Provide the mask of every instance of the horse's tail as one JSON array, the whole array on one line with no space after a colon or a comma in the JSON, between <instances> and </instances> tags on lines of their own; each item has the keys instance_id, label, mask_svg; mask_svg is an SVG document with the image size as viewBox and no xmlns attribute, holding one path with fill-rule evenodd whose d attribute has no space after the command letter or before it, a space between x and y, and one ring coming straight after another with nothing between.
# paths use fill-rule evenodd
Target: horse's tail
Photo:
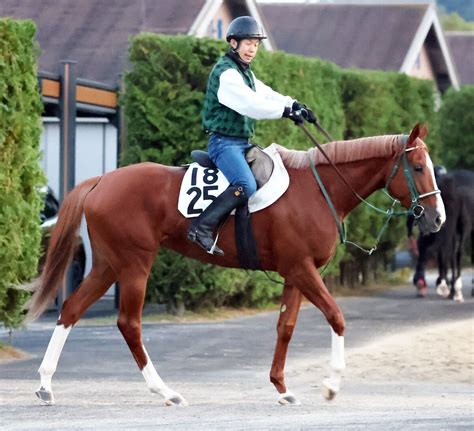
<instances>
[{"instance_id":1,"label":"horse's tail","mask_svg":"<svg viewBox=\"0 0 474 431\"><path fill-rule=\"evenodd\" d=\"M76 241L77 233L80 226L83 213L84 201L88 193L93 189L100 179L100 177L94 177L81 183L70 192L65 199L59 211L57 223L53 230L48 247L46 259L43 271L39 277L28 284L19 287L24 290L34 291L34 293L25 306L28 311L26 318L27 322L34 320L42 314L47 306L55 297L59 289L64 282L66 271L73 255Z\"/></svg>"}]
</instances>

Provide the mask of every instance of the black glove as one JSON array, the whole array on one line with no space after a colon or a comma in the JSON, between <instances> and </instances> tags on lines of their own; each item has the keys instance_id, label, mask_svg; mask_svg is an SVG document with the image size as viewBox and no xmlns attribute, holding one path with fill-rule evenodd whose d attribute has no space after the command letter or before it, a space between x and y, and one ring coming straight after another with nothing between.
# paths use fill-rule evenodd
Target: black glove
<instances>
[{"instance_id":1,"label":"black glove","mask_svg":"<svg viewBox=\"0 0 474 431\"><path fill-rule=\"evenodd\" d=\"M310 109L305 105L297 101L295 101L292 106L292 110L295 111L300 111L302 116L306 121L310 123L315 124L319 121L318 120L316 116L311 109Z\"/></svg>"},{"instance_id":2,"label":"black glove","mask_svg":"<svg viewBox=\"0 0 474 431\"><path fill-rule=\"evenodd\" d=\"M304 122L305 118L302 114L301 110L297 110L295 111L293 110L289 107L285 107L282 117L288 118L293 121L296 125L302 125Z\"/></svg>"}]
</instances>

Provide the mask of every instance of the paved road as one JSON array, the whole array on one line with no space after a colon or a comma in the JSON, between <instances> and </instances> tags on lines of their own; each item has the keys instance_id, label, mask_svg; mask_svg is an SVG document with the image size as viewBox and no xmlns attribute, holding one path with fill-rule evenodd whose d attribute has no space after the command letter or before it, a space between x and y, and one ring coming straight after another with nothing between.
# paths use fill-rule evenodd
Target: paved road
<instances>
[{"instance_id":1,"label":"paved road","mask_svg":"<svg viewBox=\"0 0 474 431\"><path fill-rule=\"evenodd\" d=\"M43 320L14 335L14 346L32 354L31 359L0 365L0 429L113 429L165 429L169 430L250 429L390 429L474 429L473 385L463 384L436 384L429 382L407 382L401 377L399 381L346 381L342 393L330 404L320 397L319 384L325 373L324 367L303 370L300 365L313 358L316 363L325 363L329 357L330 329L319 311L308 305L302 311L290 348L288 364L289 386L302 401L304 406L281 407L276 404L276 393L267 378L275 340L275 326L278 313L273 312L216 323L152 324L143 326L144 341L149 353L165 382L188 399L190 406L186 408L164 408L159 398L151 396L116 326L79 326L73 329L63 352L53 383L57 405L53 407L40 407L33 394L39 381L37 371L54 326L53 320ZM347 320L346 343L348 351L372 340L414 328L428 327L439 322L465 319L473 316L474 300L468 295L464 304L438 299L432 290L426 299L414 299L414 288L399 288L374 297L350 297L337 299Z\"/></svg>"}]
</instances>

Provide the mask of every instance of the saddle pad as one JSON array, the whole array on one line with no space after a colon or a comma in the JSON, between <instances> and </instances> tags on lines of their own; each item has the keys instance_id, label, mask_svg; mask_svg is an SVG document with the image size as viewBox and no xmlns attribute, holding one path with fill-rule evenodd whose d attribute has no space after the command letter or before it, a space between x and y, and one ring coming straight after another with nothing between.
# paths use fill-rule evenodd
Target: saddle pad
<instances>
[{"instance_id":1,"label":"saddle pad","mask_svg":"<svg viewBox=\"0 0 474 431\"><path fill-rule=\"evenodd\" d=\"M229 182L221 172L217 169L207 168L203 167L196 163L189 164L189 166L182 181L178 201L178 209L182 215L188 218L196 217L220 194L229 186ZM274 163L274 167L273 172L267 183L262 186L249 200L249 208L250 212L257 212L271 205L283 195L289 186L289 176L274 143L263 150L266 153L271 157Z\"/></svg>"}]
</instances>

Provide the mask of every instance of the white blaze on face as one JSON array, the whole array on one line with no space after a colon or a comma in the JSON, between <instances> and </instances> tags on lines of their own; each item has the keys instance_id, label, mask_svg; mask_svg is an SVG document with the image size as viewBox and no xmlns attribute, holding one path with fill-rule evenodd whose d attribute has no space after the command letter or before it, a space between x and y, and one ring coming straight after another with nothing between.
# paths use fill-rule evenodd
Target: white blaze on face
<instances>
[{"instance_id":1,"label":"white blaze on face","mask_svg":"<svg viewBox=\"0 0 474 431\"><path fill-rule=\"evenodd\" d=\"M444 204L440 193L436 195L436 209L441 219L443 225L446 220L446 214ZM432 176L432 179L435 189L438 189L438 187L434 173L434 169L433 164L428 154L426 154L426 163L427 167L430 171Z\"/></svg>"}]
</instances>

